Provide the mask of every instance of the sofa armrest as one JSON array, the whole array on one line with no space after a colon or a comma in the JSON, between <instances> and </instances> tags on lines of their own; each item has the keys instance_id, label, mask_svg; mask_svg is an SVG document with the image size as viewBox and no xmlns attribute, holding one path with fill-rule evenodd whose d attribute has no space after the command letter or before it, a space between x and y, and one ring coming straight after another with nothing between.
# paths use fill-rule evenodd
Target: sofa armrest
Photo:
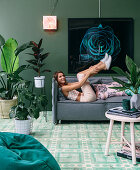
<instances>
[{"instance_id":1,"label":"sofa armrest","mask_svg":"<svg viewBox=\"0 0 140 170\"><path fill-rule=\"evenodd\" d=\"M57 103L58 89L58 85L55 79L53 77L52 82L52 109L53 123L56 124L57 124Z\"/></svg>"}]
</instances>

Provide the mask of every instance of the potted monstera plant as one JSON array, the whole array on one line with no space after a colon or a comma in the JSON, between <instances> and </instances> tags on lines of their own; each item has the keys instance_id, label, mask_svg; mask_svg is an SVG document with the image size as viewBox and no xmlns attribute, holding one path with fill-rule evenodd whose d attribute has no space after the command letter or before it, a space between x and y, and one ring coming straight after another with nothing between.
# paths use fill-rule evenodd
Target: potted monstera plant
<instances>
[{"instance_id":1,"label":"potted monstera plant","mask_svg":"<svg viewBox=\"0 0 140 170\"><path fill-rule=\"evenodd\" d=\"M42 43L42 39L41 38L38 44L33 41L32 42L33 46L32 49L33 53L26 53L35 57L34 58L34 59L27 60L27 62L31 64L32 69L36 72L37 72L38 76L34 77L35 87L38 88L43 88L44 86L44 84L45 76L41 76L41 73L47 72L51 72L51 71L47 69L43 69L43 66L45 66L44 60L48 57L49 53L48 52L43 54L42 53L44 49L42 48L41 47Z\"/></svg>"},{"instance_id":2,"label":"potted monstera plant","mask_svg":"<svg viewBox=\"0 0 140 170\"><path fill-rule=\"evenodd\" d=\"M132 108L139 109L140 109L140 93L139 95L140 89L140 68L130 57L126 56L126 60L125 60L128 71L124 72L121 68L117 67L112 67L112 71L113 70L117 73L122 76L125 76L128 80L128 82L125 82L121 80L116 77L112 77L114 81L115 81L121 84L123 86L121 87L110 87L116 89L123 91L121 90L130 90L132 92L132 96L130 100L131 110Z\"/></svg>"},{"instance_id":3,"label":"potted monstera plant","mask_svg":"<svg viewBox=\"0 0 140 170\"><path fill-rule=\"evenodd\" d=\"M1 59L1 65L2 71L0 71L0 117L3 118L9 118L9 111L12 106L17 104L16 89L14 86L17 82L21 80L23 78L19 75L23 70L27 69L28 66L25 65L19 66L19 56L18 58L19 53L23 51L28 48L30 48L32 43L30 42L26 43L19 47L17 42L15 39L11 38L6 41L5 40L1 34L0 37L0 41Z\"/></svg>"},{"instance_id":4,"label":"potted monstera plant","mask_svg":"<svg viewBox=\"0 0 140 170\"><path fill-rule=\"evenodd\" d=\"M30 134L32 129L33 123L33 118L37 119L38 118L41 111L43 110L43 111L47 109L47 99L46 95L38 95L38 96L31 91L29 85L30 87L30 82L28 81L22 80L15 84L16 90L17 88L18 99L18 103L17 105L12 107L9 114L10 118L14 118L15 120L15 129L17 133L26 134Z\"/></svg>"}]
</instances>

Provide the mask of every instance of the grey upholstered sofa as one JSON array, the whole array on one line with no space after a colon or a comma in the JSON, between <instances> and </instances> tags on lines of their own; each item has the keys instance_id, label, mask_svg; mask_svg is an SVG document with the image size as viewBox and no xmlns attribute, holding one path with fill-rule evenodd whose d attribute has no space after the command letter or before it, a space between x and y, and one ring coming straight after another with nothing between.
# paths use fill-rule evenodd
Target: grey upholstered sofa
<instances>
[{"instance_id":1,"label":"grey upholstered sofa","mask_svg":"<svg viewBox=\"0 0 140 170\"><path fill-rule=\"evenodd\" d=\"M122 99L131 98L128 96L124 96L112 97L108 98L105 100L99 100L92 102L81 102L69 100L61 100L59 96L59 89L57 83L53 78L52 81L52 109L53 123L56 124L57 124L59 120L72 120L91 121L103 121L108 119L105 116L105 111L113 107L121 106ZM111 77L107 76L103 77L93 77L89 78L90 82L95 83L99 82L100 81L102 83L107 84L113 81ZM76 76L66 76L66 78L68 82L72 82L77 81L77 80ZM123 77L118 77L125 81L128 81Z\"/></svg>"}]
</instances>

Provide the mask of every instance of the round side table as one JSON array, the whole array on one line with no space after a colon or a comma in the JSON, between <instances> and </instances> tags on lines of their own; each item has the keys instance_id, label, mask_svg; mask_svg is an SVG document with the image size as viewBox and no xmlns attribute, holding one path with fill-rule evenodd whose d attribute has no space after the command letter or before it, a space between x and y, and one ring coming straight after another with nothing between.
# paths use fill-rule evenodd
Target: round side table
<instances>
[{"instance_id":1,"label":"round side table","mask_svg":"<svg viewBox=\"0 0 140 170\"><path fill-rule=\"evenodd\" d=\"M132 163L135 164L136 164L136 156L135 143L135 139L134 124L136 122L140 122L140 117L136 118L132 118L121 116L113 115L109 114L108 115L106 111L105 115L109 120L110 118L110 123L108 131L108 135L105 149L105 155L108 155L109 151L109 146L111 142L111 138L112 130L114 122L115 121L120 121L121 123L121 142L116 142L118 143L123 145L123 144L127 143L131 149L132 155ZM130 124L130 131L131 141L131 145L128 141L124 136L124 132L125 122L129 122Z\"/></svg>"}]
</instances>

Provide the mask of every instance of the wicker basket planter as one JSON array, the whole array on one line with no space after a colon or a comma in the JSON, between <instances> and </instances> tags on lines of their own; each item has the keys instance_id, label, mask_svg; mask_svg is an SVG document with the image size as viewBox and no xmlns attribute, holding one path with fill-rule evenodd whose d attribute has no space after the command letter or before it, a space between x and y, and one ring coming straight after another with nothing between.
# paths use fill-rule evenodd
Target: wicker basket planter
<instances>
[{"instance_id":1,"label":"wicker basket planter","mask_svg":"<svg viewBox=\"0 0 140 170\"><path fill-rule=\"evenodd\" d=\"M17 105L17 97L16 99L8 100L0 100L0 118L6 119L4 118L9 118L9 112L11 108L12 107L16 105Z\"/></svg>"}]
</instances>

